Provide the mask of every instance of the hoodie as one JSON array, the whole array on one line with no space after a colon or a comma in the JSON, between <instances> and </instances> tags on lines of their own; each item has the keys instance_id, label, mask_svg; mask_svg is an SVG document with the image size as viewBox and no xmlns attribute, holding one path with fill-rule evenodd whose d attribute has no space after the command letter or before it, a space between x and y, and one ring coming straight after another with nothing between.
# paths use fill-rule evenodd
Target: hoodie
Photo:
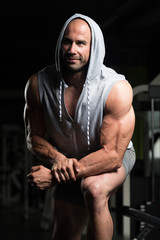
<instances>
[{"instance_id":1,"label":"hoodie","mask_svg":"<svg viewBox=\"0 0 160 240\"><path fill-rule=\"evenodd\" d=\"M105 55L105 46L102 31L95 21L88 17L81 14L74 14L64 23L57 42L55 54L55 65L49 66L38 72L38 79L40 100L43 108L49 140L58 150L68 157L74 157L79 159L92 152L101 148L100 143L100 130L102 123L105 104L110 91L115 83L120 80L126 80L124 76L116 73L113 69L107 67L103 64ZM61 63L60 65L61 47L62 41L65 30L68 24L75 18L80 18L84 20L89 24L91 31L91 45L90 56L85 84L84 85L76 107L74 120L70 117L65 107L64 98L64 91L67 86L64 81L61 74ZM129 148L133 145L130 142Z\"/></svg>"}]
</instances>

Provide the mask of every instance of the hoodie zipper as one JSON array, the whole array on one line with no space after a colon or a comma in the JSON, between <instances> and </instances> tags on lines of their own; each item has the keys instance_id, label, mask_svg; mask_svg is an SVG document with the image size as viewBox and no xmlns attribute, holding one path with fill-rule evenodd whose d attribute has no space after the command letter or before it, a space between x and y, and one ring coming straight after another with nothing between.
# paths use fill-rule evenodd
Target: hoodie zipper
<instances>
[{"instance_id":1,"label":"hoodie zipper","mask_svg":"<svg viewBox=\"0 0 160 240\"><path fill-rule=\"evenodd\" d=\"M66 112L71 122L72 126L72 134L73 144L75 148L76 157L78 154L78 149L77 144L76 133L75 124L76 124L75 122L70 115L69 115L65 106L64 97L65 88L65 84L63 80L63 83L61 80L60 84L60 88L59 101L59 117L61 122L62 120L62 108L61 104L62 100L61 97L63 93L63 104ZM62 83L63 85L63 91L62 88Z\"/></svg>"},{"instance_id":2,"label":"hoodie zipper","mask_svg":"<svg viewBox=\"0 0 160 240\"><path fill-rule=\"evenodd\" d=\"M73 135L73 142L75 149L76 157L78 154L78 149L77 144L76 131L75 122L72 123Z\"/></svg>"}]
</instances>

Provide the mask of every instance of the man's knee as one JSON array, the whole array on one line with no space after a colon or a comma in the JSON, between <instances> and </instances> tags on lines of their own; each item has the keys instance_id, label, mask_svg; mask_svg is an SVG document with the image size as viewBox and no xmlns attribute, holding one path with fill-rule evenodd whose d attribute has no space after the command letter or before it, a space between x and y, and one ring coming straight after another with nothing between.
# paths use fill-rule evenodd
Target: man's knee
<instances>
[{"instance_id":1,"label":"man's knee","mask_svg":"<svg viewBox=\"0 0 160 240\"><path fill-rule=\"evenodd\" d=\"M84 197L89 197L95 199L93 198L97 198L97 195L98 197L100 193L101 195L101 189L98 183L97 183L93 181L89 181L88 178L86 178L82 180L81 187Z\"/></svg>"},{"instance_id":2,"label":"man's knee","mask_svg":"<svg viewBox=\"0 0 160 240\"><path fill-rule=\"evenodd\" d=\"M109 198L109 192L107 191L107 187L104 188L104 185L102 183L89 179L91 178L87 178L82 180L81 187L85 201L86 205L93 208L98 207L98 208L102 206L106 205L107 202Z\"/></svg>"}]
</instances>

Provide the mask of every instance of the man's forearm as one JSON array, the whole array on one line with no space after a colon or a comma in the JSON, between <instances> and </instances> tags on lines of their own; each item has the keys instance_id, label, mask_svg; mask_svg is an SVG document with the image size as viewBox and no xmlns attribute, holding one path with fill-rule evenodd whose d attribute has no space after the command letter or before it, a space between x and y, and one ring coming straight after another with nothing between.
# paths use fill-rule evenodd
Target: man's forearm
<instances>
[{"instance_id":1,"label":"man's forearm","mask_svg":"<svg viewBox=\"0 0 160 240\"><path fill-rule=\"evenodd\" d=\"M52 173L52 178L53 182L60 183L65 183L73 181L77 180L76 179L74 165L78 163L77 159L73 158L68 158L64 155L59 152L47 141L39 136L32 135L30 139L27 140L28 149L40 159L44 162L49 164L50 166L51 164L51 171L48 175L48 171L47 173L48 179L50 183L50 179ZM44 174L46 171L45 169Z\"/></svg>"},{"instance_id":2,"label":"man's forearm","mask_svg":"<svg viewBox=\"0 0 160 240\"><path fill-rule=\"evenodd\" d=\"M113 171L117 169L121 166L122 162L122 155L120 158L120 156L116 151L108 152L106 152L103 148L86 156L79 160L79 166L76 167L77 172L76 175L77 178L81 178L93 175L101 174L102 173L109 172Z\"/></svg>"},{"instance_id":3,"label":"man's forearm","mask_svg":"<svg viewBox=\"0 0 160 240\"><path fill-rule=\"evenodd\" d=\"M48 165L53 165L54 160L60 159L59 160L66 158L65 157L65 156L59 152L47 141L43 138L39 136L33 135L35 136L27 137L27 146L28 148L34 155L45 163L50 164Z\"/></svg>"}]
</instances>

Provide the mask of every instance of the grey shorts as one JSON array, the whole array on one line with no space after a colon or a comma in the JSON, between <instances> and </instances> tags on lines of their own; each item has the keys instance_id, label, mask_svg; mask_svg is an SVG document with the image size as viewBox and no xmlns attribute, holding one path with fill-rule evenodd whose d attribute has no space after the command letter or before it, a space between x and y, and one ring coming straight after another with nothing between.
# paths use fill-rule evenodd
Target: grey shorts
<instances>
[{"instance_id":1,"label":"grey shorts","mask_svg":"<svg viewBox=\"0 0 160 240\"><path fill-rule=\"evenodd\" d=\"M83 195L81 189L81 179L79 179L75 182L74 182L66 184L58 184L55 188L54 194L54 198L60 200L67 202L69 202L73 204L77 204L83 207L85 207L85 205ZM126 150L123 160L123 163L122 163L125 169L126 175L127 176L131 171L135 163L135 161L136 157L134 148L133 147L131 148Z\"/></svg>"},{"instance_id":2,"label":"grey shorts","mask_svg":"<svg viewBox=\"0 0 160 240\"><path fill-rule=\"evenodd\" d=\"M133 145L131 148L126 150L123 160L122 164L123 164L126 174L126 176L130 173L135 164L136 158L136 156L135 151Z\"/></svg>"}]
</instances>

